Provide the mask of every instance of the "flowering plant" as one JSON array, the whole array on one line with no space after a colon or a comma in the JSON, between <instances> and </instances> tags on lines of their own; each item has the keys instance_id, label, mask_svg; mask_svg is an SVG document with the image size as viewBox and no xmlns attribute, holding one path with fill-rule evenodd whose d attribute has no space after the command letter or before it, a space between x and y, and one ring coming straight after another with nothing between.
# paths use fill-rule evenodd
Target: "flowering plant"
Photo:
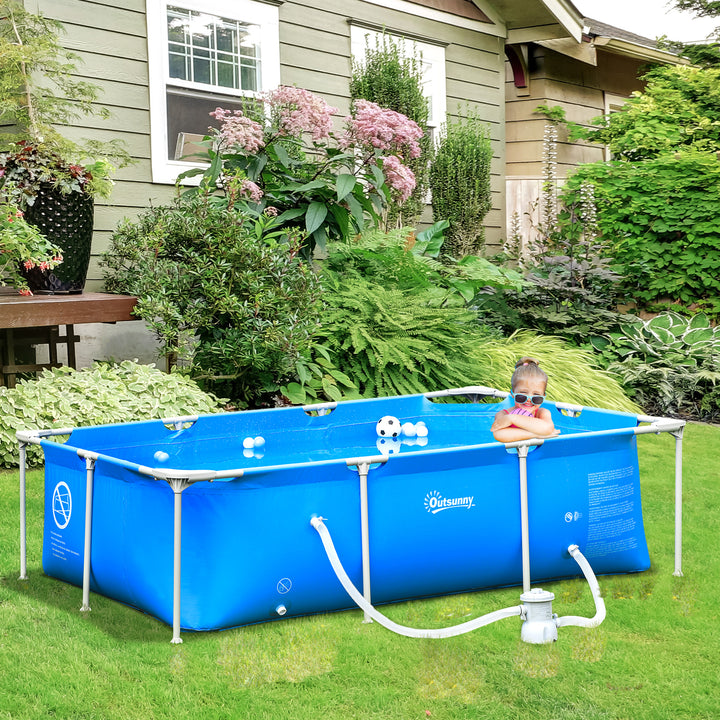
<instances>
[{"instance_id":1,"label":"flowering plant","mask_svg":"<svg viewBox=\"0 0 720 720\"><path fill-rule=\"evenodd\" d=\"M0 285L7 285L17 288L21 295L32 295L20 271L21 265L26 270L30 270L37 266L42 270L52 269L62 262L61 250L41 234L39 230L25 221L22 211L12 204L4 203L0 205Z\"/></svg>"},{"instance_id":2,"label":"flowering plant","mask_svg":"<svg viewBox=\"0 0 720 720\"><path fill-rule=\"evenodd\" d=\"M113 183L110 176L114 169L110 163L104 159L85 165L69 162L52 150L39 143L21 141L11 145L9 149L0 153L0 194L4 202L11 202L21 207L26 207L33 204L42 185L50 186L66 194L76 192L94 196L109 197Z\"/></svg>"},{"instance_id":3,"label":"flowering plant","mask_svg":"<svg viewBox=\"0 0 720 720\"><path fill-rule=\"evenodd\" d=\"M414 174L404 163L405 159L419 157L422 131L417 124L403 115L364 100L357 100L341 134L333 133L333 115L338 111L317 95L298 87L282 86L233 111L219 108L210 114L221 124L205 138L209 160L208 169L194 169L182 174L180 178L201 174L200 190L212 193L219 190L227 206L257 215L264 213L276 217L276 227L301 230L306 234L305 255L309 254L317 243L323 248L328 238L347 239L363 231L368 219L376 225L390 198L395 198L401 203L407 200L415 185Z\"/></svg>"}]
</instances>

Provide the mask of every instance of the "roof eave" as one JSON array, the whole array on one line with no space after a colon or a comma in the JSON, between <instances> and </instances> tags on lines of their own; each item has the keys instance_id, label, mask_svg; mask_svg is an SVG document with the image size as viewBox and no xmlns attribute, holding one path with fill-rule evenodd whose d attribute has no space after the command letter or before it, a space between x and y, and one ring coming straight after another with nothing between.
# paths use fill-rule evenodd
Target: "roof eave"
<instances>
[{"instance_id":1,"label":"roof eave","mask_svg":"<svg viewBox=\"0 0 720 720\"><path fill-rule=\"evenodd\" d=\"M690 64L690 61L673 53L655 48L652 48L620 39L603 37L597 36L593 41L596 47L601 48L606 51L648 62L665 64L682 65Z\"/></svg>"},{"instance_id":2,"label":"roof eave","mask_svg":"<svg viewBox=\"0 0 720 720\"><path fill-rule=\"evenodd\" d=\"M582 41L583 31L583 17L574 5L568 0L539 0L538 5L544 8L542 22L529 23L526 1L516 2L509 0L503 4L507 31L507 42L512 44L567 37L575 39L578 43ZM535 13L535 20L539 19Z\"/></svg>"}]
</instances>

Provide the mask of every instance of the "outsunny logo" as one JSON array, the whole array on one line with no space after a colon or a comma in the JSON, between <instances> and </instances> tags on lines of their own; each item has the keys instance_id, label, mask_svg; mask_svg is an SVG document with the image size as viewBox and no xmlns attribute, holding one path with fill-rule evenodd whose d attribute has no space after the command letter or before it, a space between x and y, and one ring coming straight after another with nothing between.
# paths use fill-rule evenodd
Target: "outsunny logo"
<instances>
[{"instance_id":1,"label":"outsunny logo","mask_svg":"<svg viewBox=\"0 0 720 720\"><path fill-rule=\"evenodd\" d=\"M424 503L426 510L433 514L446 510L460 508L469 509L475 506L474 502L474 496L459 497L453 498L444 498L438 491L431 491L425 496Z\"/></svg>"}]
</instances>

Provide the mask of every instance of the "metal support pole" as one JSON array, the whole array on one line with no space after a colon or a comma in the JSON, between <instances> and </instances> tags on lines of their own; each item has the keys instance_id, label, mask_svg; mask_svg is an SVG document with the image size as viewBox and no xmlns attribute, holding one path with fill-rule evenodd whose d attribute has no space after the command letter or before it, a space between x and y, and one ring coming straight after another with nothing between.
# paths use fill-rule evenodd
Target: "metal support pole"
<instances>
[{"instance_id":1,"label":"metal support pole","mask_svg":"<svg viewBox=\"0 0 720 720\"><path fill-rule=\"evenodd\" d=\"M81 612L87 612L91 610L89 605L90 583L91 559L92 529L92 512L93 494L94 472L96 459L91 457L86 457L86 494L85 517L84 555L83 576L83 594Z\"/></svg>"},{"instance_id":2,"label":"metal support pole","mask_svg":"<svg viewBox=\"0 0 720 720\"><path fill-rule=\"evenodd\" d=\"M520 487L521 523L522 570L523 580L523 593L529 592L531 587L530 572L529 537L528 489L527 488L527 464L528 446L518 446L517 450L519 465Z\"/></svg>"},{"instance_id":3,"label":"metal support pole","mask_svg":"<svg viewBox=\"0 0 720 720\"><path fill-rule=\"evenodd\" d=\"M678 431L671 433L675 438L675 546L675 567L673 576L683 577L682 568L682 440L684 428L680 428Z\"/></svg>"},{"instance_id":4,"label":"metal support pole","mask_svg":"<svg viewBox=\"0 0 720 720\"><path fill-rule=\"evenodd\" d=\"M26 525L26 465L27 459L26 455L27 443L20 442L19 447L19 484L20 506L20 580L27 580L27 548Z\"/></svg>"},{"instance_id":5,"label":"metal support pole","mask_svg":"<svg viewBox=\"0 0 720 720\"><path fill-rule=\"evenodd\" d=\"M369 541L368 487L367 481L370 465L371 464L364 462L357 464L360 482L361 529L362 564L363 584L363 596L367 603L371 604L370 558ZM365 610L363 623L372 623L373 621L369 614Z\"/></svg>"},{"instance_id":6,"label":"metal support pole","mask_svg":"<svg viewBox=\"0 0 720 720\"><path fill-rule=\"evenodd\" d=\"M182 526L182 492L188 485L182 481L176 481L171 482L171 486L174 492L174 557L173 580L173 636L171 642L173 644L179 644L183 642L180 633L181 591L181 548Z\"/></svg>"}]
</instances>

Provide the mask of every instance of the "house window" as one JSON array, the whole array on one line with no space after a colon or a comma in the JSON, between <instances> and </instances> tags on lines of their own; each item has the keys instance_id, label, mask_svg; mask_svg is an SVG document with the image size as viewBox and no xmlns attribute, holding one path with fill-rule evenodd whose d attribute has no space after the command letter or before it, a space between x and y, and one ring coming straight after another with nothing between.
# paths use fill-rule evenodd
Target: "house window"
<instances>
[{"instance_id":1,"label":"house window","mask_svg":"<svg viewBox=\"0 0 720 720\"><path fill-rule=\"evenodd\" d=\"M604 95L604 114L608 116L613 113L620 111L628 99L628 97L613 94L605 92ZM604 160L609 161L613 159L609 146L604 146Z\"/></svg>"},{"instance_id":2,"label":"house window","mask_svg":"<svg viewBox=\"0 0 720 720\"><path fill-rule=\"evenodd\" d=\"M422 65L422 78L423 92L429 103L430 116L428 122L428 127L432 137L436 137L440 127L445 121L446 115L446 93L445 48L440 45L432 44L394 35L387 34L392 42L397 45L401 52L410 57L416 56L420 57ZM382 32L353 25L351 29L351 51L354 59L362 63L364 59L366 48L373 49L377 46L382 47Z\"/></svg>"},{"instance_id":3,"label":"house window","mask_svg":"<svg viewBox=\"0 0 720 720\"><path fill-rule=\"evenodd\" d=\"M260 92L276 87L279 83L278 3L255 0L147 0L149 82L150 86L151 151L153 182L174 183L179 173L196 165L192 157L202 150L197 144L215 122L208 114L219 106L236 110Z\"/></svg>"}]
</instances>

